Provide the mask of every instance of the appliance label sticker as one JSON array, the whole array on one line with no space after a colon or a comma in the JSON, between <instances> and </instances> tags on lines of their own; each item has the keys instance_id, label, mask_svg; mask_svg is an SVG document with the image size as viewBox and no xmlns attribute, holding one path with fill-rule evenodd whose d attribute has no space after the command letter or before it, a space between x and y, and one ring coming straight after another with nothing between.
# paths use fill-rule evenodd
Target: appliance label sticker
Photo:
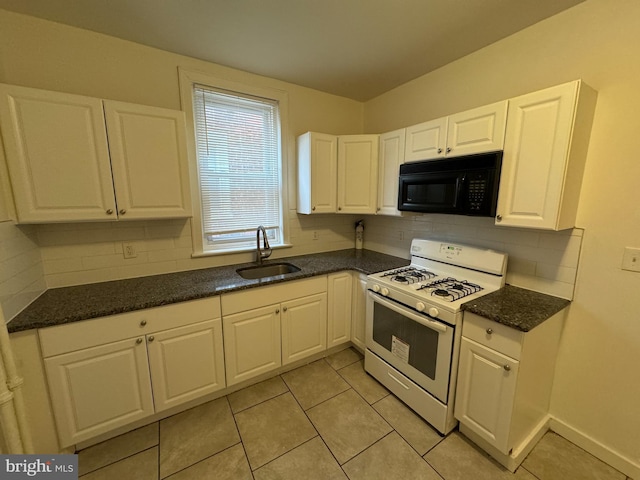
<instances>
[{"instance_id":1,"label":"appliance label sticker","mask_svg":"<svg viewBox=\"0 0 640 480\"><path fill-rule=\"evenodd\" d=\"M410 345L394 335L392 336L391 352L400 359L406 363L409 361L409 357Z\"/></svg>"}]
</instances>

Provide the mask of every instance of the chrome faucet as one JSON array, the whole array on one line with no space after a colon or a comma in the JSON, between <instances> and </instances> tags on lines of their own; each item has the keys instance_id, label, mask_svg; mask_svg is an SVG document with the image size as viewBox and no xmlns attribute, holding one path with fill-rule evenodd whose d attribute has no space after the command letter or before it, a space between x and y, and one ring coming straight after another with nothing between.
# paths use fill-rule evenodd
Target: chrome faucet
<instances>
[{"instance_id":1,"label":"chrome faucet","mask_svg":"<svg viewBox=\"0 0 640 480\"><path fill-rule=\"evenodd\" d=\"M263 260L267 258L272 254L272 250L268 242L267 236L265 228L262 225L257 228L257 263L262 265ZM263 249L261 249L260 244L260 232L262 232L263 238Z\"/></svg>"}]
</instances>

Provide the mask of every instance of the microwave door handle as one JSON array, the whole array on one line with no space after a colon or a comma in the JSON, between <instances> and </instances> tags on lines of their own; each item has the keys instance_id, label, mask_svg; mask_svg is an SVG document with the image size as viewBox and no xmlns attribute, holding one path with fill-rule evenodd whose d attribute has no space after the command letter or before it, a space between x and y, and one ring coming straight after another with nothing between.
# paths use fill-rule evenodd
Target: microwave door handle
<instances>
[{"instance_id":1,"label":"microwave door handle","mask_svg":"<svg viewBox=\"0 0 640 480\"><path fill-rule=\"evenodd\" d=\"M391 302L382 298L378 295L372 292L369 292L375 302L377 302L394 311L423 325L424 326L442 333L446 333L448 328L447 326L439 322L430 320L412 312L406 308L402 308Z\"/></svg>"},{"instance_id":2,"label":"microwave door handle","mask_svg":"<svg viewBox=\"0 0 640 480\"><path fill-rule=\"evenodd\" d=\"M454 204L454 208L459 206L461 202L461 194L463 190L462 187L463 187L466 180L466 173L462 175L457 177L456 182L456 190Z\"/></svg>"}]
</instances>

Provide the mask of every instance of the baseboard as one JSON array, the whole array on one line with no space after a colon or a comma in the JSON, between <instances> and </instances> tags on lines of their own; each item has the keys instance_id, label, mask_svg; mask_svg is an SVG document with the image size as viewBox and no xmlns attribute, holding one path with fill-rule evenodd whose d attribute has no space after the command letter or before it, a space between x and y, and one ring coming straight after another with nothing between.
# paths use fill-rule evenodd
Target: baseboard
<instances>
[{"instance_id":1,"label":"baseboard","mask_svg":"<svg viewBox=\"0 0 640 480\"><path fill-rule=\"evenodd\" d=\"M569 425L563 421L555 417L551 417L550 429L614 468L618 470L632 479L640 480L640 463L636 462L594 439L588 435Z\"/></svg>"}]
</instances>

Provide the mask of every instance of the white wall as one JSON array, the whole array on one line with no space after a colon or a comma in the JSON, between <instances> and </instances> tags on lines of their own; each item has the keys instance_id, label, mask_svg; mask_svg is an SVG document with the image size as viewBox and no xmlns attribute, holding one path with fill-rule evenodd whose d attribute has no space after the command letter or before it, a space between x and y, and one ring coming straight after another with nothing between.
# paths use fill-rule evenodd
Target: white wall
<instances>
[{"instance_id":1,"label":"white wall","mask_svg":"<svg viewBox=\"0 0 640 480\"><path fill-rule=\"evenodd\" d=\"M588 0L575 7L385 94L365 104L365 131L382 132L580 78L599 92L577 223L584 231L575 294L563 334L552 401L552 412L564 427L564 431L635 478L640 478L640 377L637 372L640 364L640 274L620 270L624 246L640 246L640 203L638 199L640 140L638 133L640 105L640 27L640 3L636 0ZM465 229L475 224L468 222L462 225Z\"/></svg>"}]
</instances>

